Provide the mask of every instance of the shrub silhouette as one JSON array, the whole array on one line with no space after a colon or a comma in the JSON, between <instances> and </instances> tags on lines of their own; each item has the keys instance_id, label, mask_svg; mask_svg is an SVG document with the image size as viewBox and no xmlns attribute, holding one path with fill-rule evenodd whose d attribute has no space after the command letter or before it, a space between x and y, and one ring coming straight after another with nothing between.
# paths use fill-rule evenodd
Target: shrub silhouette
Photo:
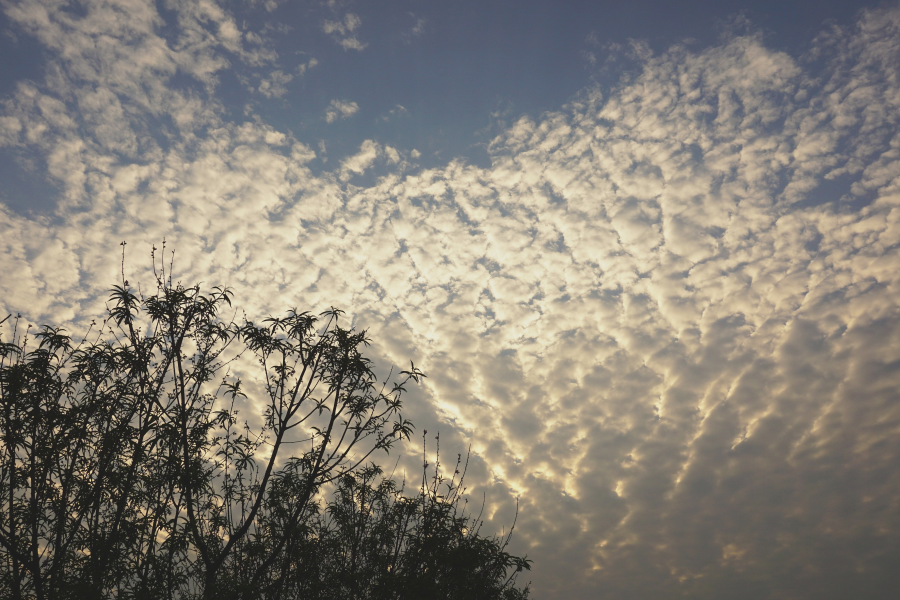
<instances>
[{"instance_id":1,"label":"shrub silhouette","mask_svg":"<svg viewBox=\"0 0 900 600\"><path fill-rule=\"evenodd\" d=\"M360 352L369 342L366 333L340 327L337 308L318 315L295 311L257 323L220 316L231 304L231 291L218 287L207 293L172 283L164 269L157 273L157 293L139 298L124 280L112 289L106 318L76 344L63 329L45 326L39 332L21 331L18 318L1 321L10 342L0 337L0 597L20 599L181 598L288 599L527 598L529 589L516 587L516 573L530 568L529 561L506 553L508 539L482 537L479 520L465 513L459 470L447 481L438 470L412 496L371 462L372 455L410 437L414 425L400 415L405 388L425 376L414 366L379 384L370 361ZM228 369L249 358L256 360L263 382L253 394ZM261 406L255 429L239 412Z\"/></svg>"}]
</instances>

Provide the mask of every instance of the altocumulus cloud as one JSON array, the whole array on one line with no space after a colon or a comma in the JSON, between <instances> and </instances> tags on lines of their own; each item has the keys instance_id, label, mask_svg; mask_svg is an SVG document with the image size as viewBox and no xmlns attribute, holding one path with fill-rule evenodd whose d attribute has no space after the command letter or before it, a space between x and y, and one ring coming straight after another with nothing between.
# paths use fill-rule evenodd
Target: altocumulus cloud
<instances>
[{"instance_id":1,"label":"altocumulus cloud","mask_svg":"<svg viewBox=\"0 0 900 600\"><path fill-rule=\"evenodd\" d=\"M354 115L358 112L359 108L357 103L344 100L335 99L331 101L326 109L325 116L326 123L332 123L339 119L343 119L348 118Z\"/></svg>"},{"instance_id":2,"label":"altocumulus cloud","mask_svg":"<svg viewBox=\"0 0 900 600\"><path fill-rule=\"evenodd\" d=\"M360 26L362 22L359 16L352 13L347 13L343 20L325 20L322 24L322 29L324 33L331 35L346 51L351 49L361 51L368 45L359 40L356 36L355 32Z\"/></svg>"},{"instance_id":3,"label":"altocumulus cloud","mask_svg":"<svg viewBox=\"0 0 900 600\"><path fill-rule=\"evenodd\" d=\"M429 171L416 167L403 152L369 139L332 173L312 170L313 149L262 121L231 123L216 96L217 76L229 65L275 62L258 43L249 47L227 13L211 3L175 3L179 36L162 39L154 3L96 2L77 15L49 2L7 3L8 18L41 41L51 54L45 82L23 82L3 103L0 140L10 151L37 152L62 193L51 217L25 217L0 205L0 309L38 321L69 321L71 329L97 313L118 269L117 242L144 249L166 236L183 280L231 285L249 314L279 311L288 306L343 306L372 331L381 360L401 365L410 357L430 375L411 416L421 427L438 428L451 448L474 444L473 490L487 493L486 518L508 524L516 495L521 497L517 549L535 558L535 586L541 597L596 598L887 598L896 588L900 537L900 146L900 9L866 12L852 28L826 30L802 60L768 49L758 36L733 37L701 52L677 45L659 56L644 56L640 70L604 95L588 88L558 111L520 120L492 140L490 169L455 161ZM327 33L350 37L359 24L344 20ZM373 184L353 179L369 169L379 173ZM190 76L190 83L172 83L176 71ZM134 279L152 280L134 266Z\"/></svg>"}]
</instances>

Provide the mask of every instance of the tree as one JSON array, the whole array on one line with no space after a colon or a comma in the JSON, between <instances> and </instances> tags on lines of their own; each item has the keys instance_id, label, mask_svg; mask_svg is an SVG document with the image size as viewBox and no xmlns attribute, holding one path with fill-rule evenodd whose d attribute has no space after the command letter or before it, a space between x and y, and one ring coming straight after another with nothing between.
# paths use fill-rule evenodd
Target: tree
<instances>
[{"instance_id":1,"label":"tree","mask_svg":"<svg viewBox=\"0 0 900 600\"><path fill-rule=\"evenodd\" d=\"M515 600L528 598L528 588L516 588L516 577L522 570L530 570L530 561L505 552L515 525L506 536L488 538L480 535L482 520L465 513L464 480L468 459L461 466L462 456L458 456L454 472L448 479L442 475L437 451L432 477L427 476L429 464L423 455L423 480L418 494L408 497L391 477L383 478L381 468L373 465L341 477L332 500L326 508L327 518L317 522L316 538L320 541L317 554L318 577L297 573L298 584L321 579L326 594L308 594L304 589L297 597L382 599L387 598L498 599Z\"/></svg>"},{"instance_id":2,"label":"tree","mask_svg":"<svg viewBox=\"0 0 900 600\"><path fill-rule=\"evenodd\" d=\"M219 287L204 295L199 288L174 285L163 269L157 276L157 293L139 299L125 279L112 290L106 319L77 344L60 328L19 331L19 319L10 320L11 342L0 341L0 596L19 599L112 598L363 598L460 597L452 586L469 576L469 598L516 598L528 595L515 587L515 572L529 567L528 561L507 555L503 540L484 538L458 509L459 489L450 481L450 495L439 496L440 475L411 499L369 459L411 435L413 425L401 415L404 387L425 377L415 366L379 385L371 363L360 351L370 343L365 332L340 327L341 311L332 308L318 316L294 310L258 323L219 316L231 303L231 291ZM263 379L250 393L230 371L254 359ZM240 409L259 407L256 421L239 419Z\"/></svg>"}]
</instances>

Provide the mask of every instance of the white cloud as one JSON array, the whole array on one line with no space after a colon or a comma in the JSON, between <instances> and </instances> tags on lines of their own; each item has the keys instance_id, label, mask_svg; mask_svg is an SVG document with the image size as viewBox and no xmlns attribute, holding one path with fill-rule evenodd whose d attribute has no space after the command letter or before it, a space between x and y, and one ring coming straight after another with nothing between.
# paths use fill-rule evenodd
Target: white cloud
<instances>
[{"instance_id":1,"label":"white cloud","mask_svg":"<svg viewBox=\"0 0 900 600\"><path fill-rule=\"evenodd\" d=\"M411 30L412 35L417 36L424 34L425 25L427 22L427 20L423 18L417 18L416 23Z\"/></svg>"},{"instance_id":2,"label":"white cloud","mask_svg":"<svg viewBox=\"0 0 900 600\"><path fill-rule=\"evenodd\" d=\"M306 71L315 67L318 65L318 60L312 57L308 62L298 65L297 70L297 74L303 76L306 72Z\"/></svg>"},{"instance_id":3,"label":"white cloud","mask_svg":"<svg viewBox=\"0 0 900 600\"><path fill-rule=\"evenodd\" d=\"M22 129L22 124L19 119L13 116L4 116L0 118L0 146L14 145L18 142L19 134Z\"/></svg>"},{"instance_id":4,"label":"white cloud","mask_svg":"<svg viewBox=\"0 0 900 600\"><path fill-rule=\"evenodd\" d=\"M514 542L536 560L533 580L546 597L836 597L870 579L890 583L897 550L900 352L900 126L900 9L867 12L853 30L833 32L813 49L827 66L823 72L766 47L758 36L738 36L696 53L679 46L656 56L641 54L642 71L604 96L589 89L562 110L516 121L491 143L489 169L453 162L439 168L409 171L399 151L370 139L329 173L310 170L313 150L259 121L237 124L223 120L214 96L169 90L167 77L192 52L208 61L195 77L204 83L224 66L218 49L173 50L154 35L155 14L137 15L144 29L104 52L114 69L96 71L86 35L59 15L40 25L33 5L14 5L15 22L40 32L45 45L68 62L43 85L21 84L4 106L0 126L4 143L35 149L68 198L53 221L26 218L0 206L0 311L21 312L34 321L78 320L97 315L118 267L117 243L128 238L130 251L169 239L183 280L231 285L249 314L264 314L297 305L346 307L360 326L369 327L378 361L421 365L430 377L409 403L410 417L423 428L439 428L451 454L473 443L472 485L486 492L488 524L509 524L516 493L522 501ZM167 148L152 144L130 115L166 113L183 122ZM820 197L822 182L839 174L862 207ZM325 113L328 123L357 113L357 104L335 99ZM158 49L140 68L129 42ZM86 17L114 24L116 11L108 7ZM354 186L354 175L375 172L372 185ZM144 263L139 253L132 262L137 281ZM54 90L60 80L74 99Z\"/></svg>"},{"instance_id":5,"label":"white cloud","mask_svg":"<svg viewBox=\"0 0 900 600\"><path fill-rule=\"evenodd\" d=\"M291 74L286 74L279 70L275 70L267 77L262 79L257 90L268 98L279 98L283 96L287 93L286 85L294 78Z\"/></svg>"},{"instance_id":6,"label":"white cloud","mask_svg":"<svg viewBox=\"0 0 900 600\"><path fill-rule=\"evenodd\" d=\"M361 26L362 22L359 16L353 13L347 13L343 20L323 20L322 27L323 32L331 36L336 41L346 50L362 50L368 45L359 40L354 32Z\"/></svg>"},{"instance_id":7,"label":"white cloud","mask_svg":"<svg viewBox=\"0 0 900 600\"><path fill-rule=\"evenodd\" d=\"M402 34L402 39L407 43L411 43L413 39L420 37L425 33L426 27L428 20L422 17L418 17L413 13L409 13L409 15L414 21L413 26L407 31Z\"/></svg>"},{"instance_id":8,"label":"white cloud","mask_svg":"<svg viewBox=\"0 0 900 600\"><path fill-rule=\"evenodd\" d=\"M370 140L365 140L360 147L359 152L341 161L340 180L346 180L355 174L361 174L371 167L377 158L382 154L383 150L379 144ZM389 157L392 159L397 155L396 150L389 148ZM395 159L390 162L397 162Z\"/></svg>"},{"instance_id":9,"label":"white cloud","mask_svg":"<svg viewBox=\"0 0 900 600\"><path fill-rule=\"evenodd\" d=\"M327 123L332 123L339 119L345 119L354 115L358 112L359 108L357 103L344 100L334 99L329 104L325 114L325 119Z\"/></svg>"},{"instance_id":10,"label":"white cloud","mask_svg":"<svg viewBox=\"0 0 900 600\"><path fill-rule=\"evenodd\" d=\"M391 121L389 120L399 117L406 116L410 113L403 105L397 104L393 109L389 110L387 114L382 115L379 119L384 122Z\"/></svg>"}]
</instances>

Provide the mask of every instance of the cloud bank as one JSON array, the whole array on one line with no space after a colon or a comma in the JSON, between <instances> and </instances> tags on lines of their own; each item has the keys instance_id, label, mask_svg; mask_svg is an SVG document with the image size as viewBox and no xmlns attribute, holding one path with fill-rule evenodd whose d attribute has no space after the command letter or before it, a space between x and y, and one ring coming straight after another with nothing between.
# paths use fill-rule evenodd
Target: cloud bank
<instances>
[{"instance_id":1,"label":"cloud bank","mask_svg":"<svg viewBox=\"0 0 900 600\"><path fill-rule=\"evenodd\" d=\"M315 153L305 142L258 119L238 123L227 119L217 81L230 64L274 61L263 49L249 50L232 17L211 2L175 2L165 23L152 2L88 2L79 14L52 2L6 3L7 18L46 47L51 56L43 82L23 81L3 102L0 142L8 153L36 153L60 197L53 215L26 216L0 206L0 311L21 313L34 322L80 321L100 313L104 291L116 278L120 240L139 250L167 238L183 280L233 286L249 315L281 311L290 306L343 306L377 340L374 350L386 364L413 360L430 375L410 414L419 427L440 429L445 447L473 446L475 491L487 493L487 519L508 526L518 496L517 550L535 559L533 578L540 598L887 598L899 586L900 527L900 126L900 9L865 12L853 27L825 30L801 59L771 50L756 35L734 36L706 50L677 45L659 56L645 55L639 68L606 93L589 87L558 111L522 118L491 141L489 169L454 161L433 170L416 168L413 155L370 140L332 172L312 169ZM325 33L349 37L359 25L348 17Z\"/></svg>"}]
</instances>

